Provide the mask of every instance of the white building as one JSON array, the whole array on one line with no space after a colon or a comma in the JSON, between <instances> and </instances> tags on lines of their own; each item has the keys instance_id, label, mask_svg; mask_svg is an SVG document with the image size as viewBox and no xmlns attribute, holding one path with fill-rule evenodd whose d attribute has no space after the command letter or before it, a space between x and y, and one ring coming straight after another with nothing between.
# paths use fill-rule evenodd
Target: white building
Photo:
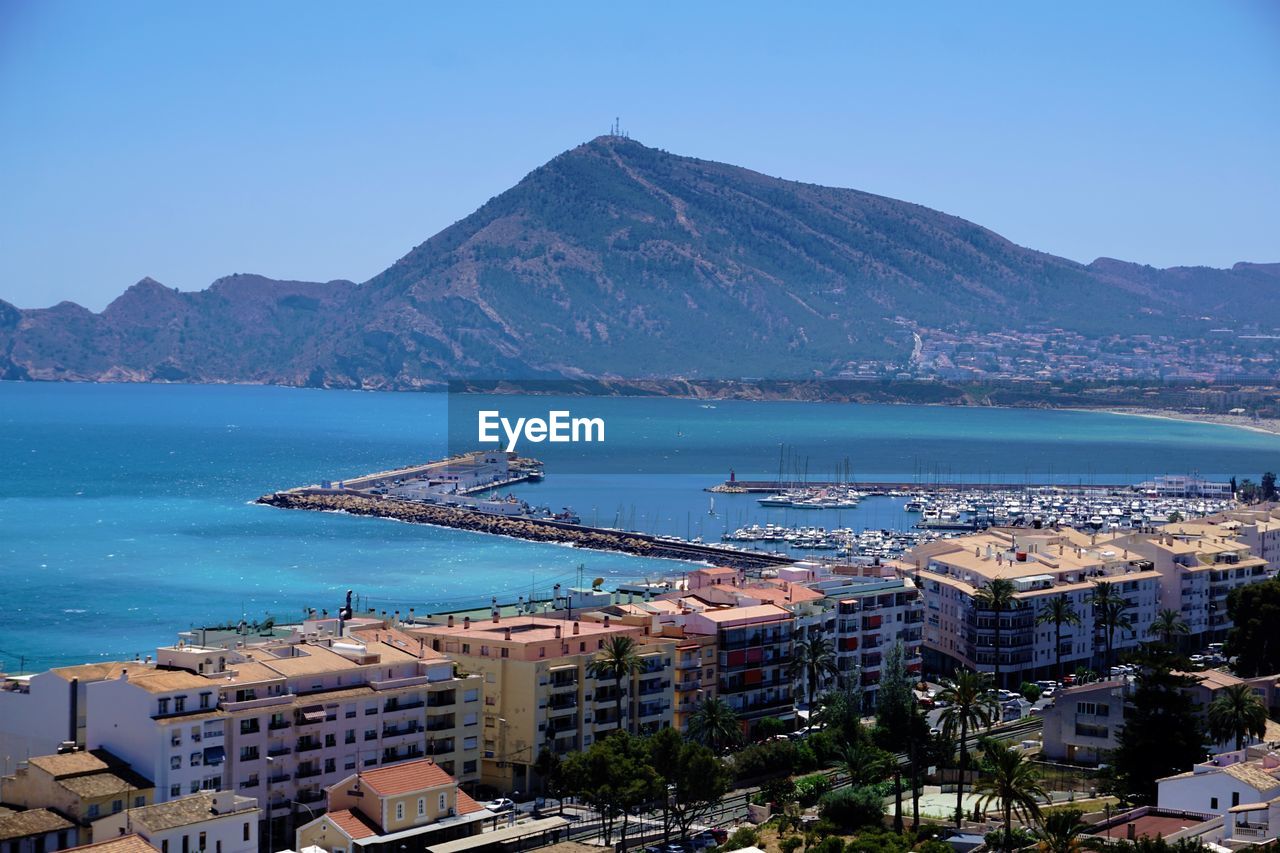
<instances>
[{"instance_id":1,"label":"white building","mask_svg":"<svg viewBox=\"0 0 1280 853\"><path fill-rule=\"evenodd\" d=\"M1104 755L1119 746L1118 734L1124 723L1124 702L1131 685L1127 679L1114 679L1067 688L1058 692L1043 710L1043 737L1041 754L1050 760L1082 764L1096 764L1105 760Z\"/></svg>"},{"instance_id":2,"label":"white building","mask_svg":"<svg viewBox=\"0 0 1280 853\"><path fill-rule=\"evenodd\" d=\"M1217 755L1210 760L1194 766L1192 770L1158 780L1158 806L1163 809L1210 813L1226 816L1234 808L1243 804L1265 803L1280 796L1280 756L1267 750L1254 747Z\"/></svg>"},{"instance_id":3,"label":"white building","mask_svg":"<svg viewBox=\"0 0 1280 853\"><path fill-rule=\"evenodd\" d=\"M135 833L161 853L258 853L258 832L259 810L255 799L226 791L201 793L166 802L129 810L103 818L94 824L94 838L101 840Z\"/></svg>"}]
</instances>

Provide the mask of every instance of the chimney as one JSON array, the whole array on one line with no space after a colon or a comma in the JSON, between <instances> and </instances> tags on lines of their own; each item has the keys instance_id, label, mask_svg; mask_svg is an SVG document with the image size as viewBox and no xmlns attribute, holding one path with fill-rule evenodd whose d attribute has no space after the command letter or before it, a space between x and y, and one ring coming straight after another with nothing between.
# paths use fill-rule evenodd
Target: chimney
<instances>
[{"instance_id":1,"label":"chimney","mask_svg":"<svg viewBox=\"0 0 1280 853\"><path fill-rule=\"evenodd\" d=\"M579 627L579 622L574 619L572 627L572 635L578 635L580 630Z\"/></svg>"},{"instance_id":2,"label":"chimney","mask_svg":"<svg viewBox=\"0 0 1280 853\"><path fill-rule=\"evenodd\" d=\"M400 610L395 610L394 615L393 622L391 627L399 626L400 622Z\"/></svg>"},{"instance_id":3,"label":"chimney","mask_svg":"<svg viewBox=\"0 0 1280 853\"><path fill-rule=\"evenodd\" d=\"M447 627L452 628L455 626L455 618L453 614L450 614L447 619Z\"/></svg>"},{"instance_id":4,"label":"chimney","mask_svg":"<svg viewBox=\"0 0 1280 853\"><path fill-rule=\"evenodd\" d=\"M414 608L410 606L409 611L408 622L413 623L414 621Z\"/></svg>"},{"instance_id":5,"label":"chimney","mask_svg":"<svg viewBox=\"0 0 1280 853\"><path fill-rule=\"evenodd\" d=\"M469 629L470 627L471 621L469 616L465 616L463 624L464 630Z\"/></svg>"},{"instance_id":6,"label":"chimney","mask_svg":"<svg viewBox=\"0 0 1280 853\"><path fill-rule=\"evenodd\" d=\"M607 629L610 625L610 616L606 613L603 618L603 626Z\"/></svg>"},{"instance_id":7,"label":"chimney","mask_svg":"<svg viewBox=\"0 0 1280 853\"><path fill-rule=\"evenodd\" d=\"M504 640L512 640L512 631L511 627L506 627L504 633Z\"/></svg>"},{"instance_id":8,"label":"chimney","mask_svg":"<svg viewBox=\"0 0 1280 853\"><path fill-rule=\"evenodd\" d=\"M124 681L128 681L128 672L127 668L122 668L119 676L117 680Z\"/></svg>"},{"instance_id":9,"label":"chimney","mask_svg":"<svg viewBox=\"0 0 1280 853\"><path fill-rule=\"evenodd\" d=\"M492 622L497 625L500 621L500 615L498 609L495 608L492 613Z\"/></svg>"}]
</instances>

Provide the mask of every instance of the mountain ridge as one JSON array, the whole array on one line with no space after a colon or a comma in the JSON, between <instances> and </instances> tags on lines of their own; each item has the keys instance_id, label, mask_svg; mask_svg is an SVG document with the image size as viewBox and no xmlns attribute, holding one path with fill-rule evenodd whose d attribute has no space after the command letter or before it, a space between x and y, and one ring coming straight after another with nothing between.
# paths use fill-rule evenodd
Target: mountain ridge
<instances>
[{"instance_id":1,"label":"mountain ridge","mask_svg":"<svg viewBox=\"0 0 1280 853\"><path fill-rule=\"evenodd\" d=\"M325 387L429 388L455 377L577 377L808 378L835 376L860 359L908 364L916 330L958 328L978 333L1030 326L1068 329L1089 336L1198 333L1215 323L1259 322L1280 326L1280 264L1241 262L1226 270L1203 267L1156 268L1105 257L1083 264L1017 245L981 225L916 204L856 190L785 180L728 164L674 155L617 137L599 137L554 157L459 221L431 236L365 283L280 281L250 274L226 275L202 291L179 292L147 277L127 289L98 314L66 302L46 309L18 309L0 300L0 378L108 381L257 382Z\"/></svg>"}]
</instances>

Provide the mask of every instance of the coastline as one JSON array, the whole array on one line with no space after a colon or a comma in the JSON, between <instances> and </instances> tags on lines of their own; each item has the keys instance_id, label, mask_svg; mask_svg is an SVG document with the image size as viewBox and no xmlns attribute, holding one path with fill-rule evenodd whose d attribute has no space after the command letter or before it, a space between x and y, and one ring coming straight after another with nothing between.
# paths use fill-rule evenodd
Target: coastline
<instances>
[{"instance_id":1,"label":"coastline","mask_svg":"<svg viewBox=\"0 0 1280 853\"><path fill-rule=\"evenodd\" d=\"M1240 415L1183 412L1172 410L1149 408L1098 408L1070 407L1064 410L1088 412L1098 412L1132 417L1200 423L1246 430L1253 432L1271 435L1280 435L1280 419L1272 418L1256 418Z\"/></svg>"}]
</instances>

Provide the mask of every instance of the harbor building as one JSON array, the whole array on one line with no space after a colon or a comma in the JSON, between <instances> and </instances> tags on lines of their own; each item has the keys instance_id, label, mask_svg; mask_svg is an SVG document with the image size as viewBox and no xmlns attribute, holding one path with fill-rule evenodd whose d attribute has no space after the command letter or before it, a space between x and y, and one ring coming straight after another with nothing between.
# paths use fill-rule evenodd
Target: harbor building
<instances>
[{"instance_id":1,"label":"harbor building","mask_svg":"<svg viewBox=\"0 0 1280 853\"><path fill-rule=\"evenodd\" d=\"M156 666L122 667L119 677L91 684L87 740L92 748L106 748L155 781L157 802L197 792L227 790L253 797L273 821L288 824L297 812L323 800L323 785L358 770L429 756L468 785L479 781L482 678L478 675L455 675L453 662L428 648L420 639L391 628L353 629L343 637L336 620L309 620L292 640L230 648L179 645L158 649Z\"/></svg>"},{"instance_id":2,"label":"harbor building","mask_svg":"<svg viewBox=\"0 0 1280 853\"><path fill-rule=\"evenodd\" d=\"M330 853L345 853L358 849L378 853L411 849L418 851L433 845L471 836L481 832L483 821L494 816L459 788L456 780L427 758L350 775L326 787L325 812L299 827L296 832L296 850L317 849Z\"/></svg>"},{"instance_id":3,"label":"harbor building","mask_svg":"<svg viewBox=\"0 0 1280 853\"><path fill-rule=\"evenodd\" d=\"M600 622L551 616L505 616L495 610L489 620L449 617L446 624L411 628L408 633L425 640L429 648L456 661L461 668L482 678L484 685L482 782L504 791L530 792L535 782L532 766L543 748L561 755L586 748L621 724L634 733L650 733L672 725L674 719L672 678L676 642L655 637L646 642L646 627L615 622L607 615ZM592 665L614 637L629 637L636 642L641 670L621 680L621 721L619 717L619 685L613 676L595 677Z\"/></svg>"},{"instance_id":4,"label":"harbor building","mask_svg":"<svg viewBox=\"0 0 1280 853\"><path fill-rule=\"evenodd\" d=\"M1064 669L1072 673L1078 666L1102 667L1107 634L1091 603L1097 584L1109 584L1125 603L1129 627L1115 630L1111 645L1116 656L1149 640L1150 627L1160 606L1160 575L1147 558L1125 547L1071 530L1004 530L992 528L982 533L933 542L910 551L903 560L922 588L926 609L924 632L927 670L946 673L961 667L994 674L997 614L980 606L974 594L997 577L1014 583L1014 606L999 614L1001 685L1016 687L1023 681L1058 677L1057 627L1038 622L1038 616L1054 597L1066 596L1080 618L1080 626L1061 625L1061 650Z\"/></svg>"}]
</instances>

